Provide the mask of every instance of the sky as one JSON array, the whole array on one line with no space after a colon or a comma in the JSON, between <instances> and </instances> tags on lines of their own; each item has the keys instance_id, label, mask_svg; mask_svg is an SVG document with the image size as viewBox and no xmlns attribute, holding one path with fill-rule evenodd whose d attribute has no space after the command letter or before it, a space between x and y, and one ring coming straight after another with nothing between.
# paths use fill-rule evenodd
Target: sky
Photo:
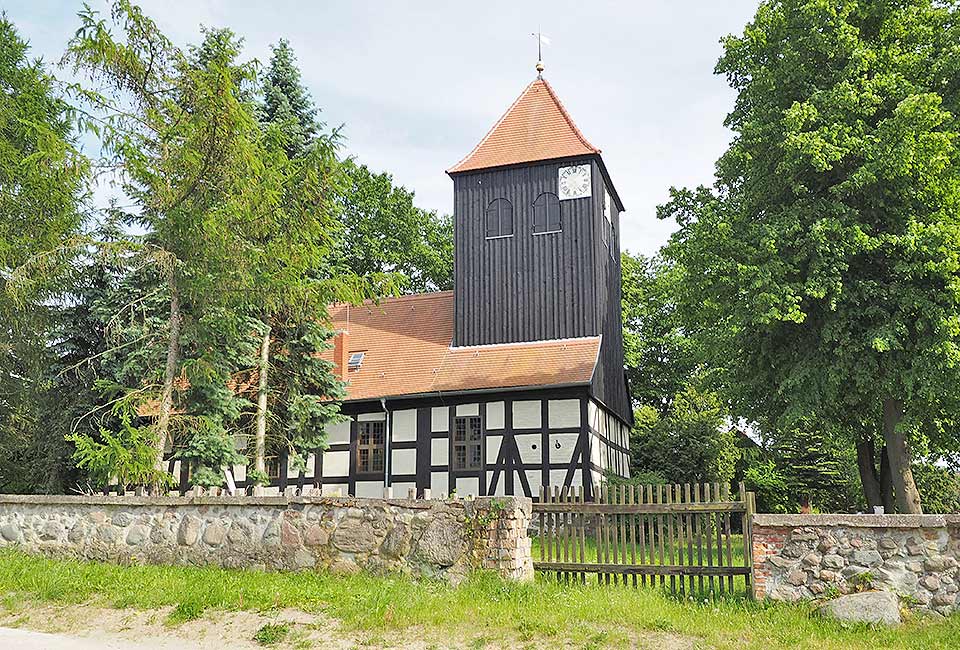
<instances>
[{"instance_id":1,"label":"sky","mask_svg":"<svg viewBox=\"0 0 960 650\"><path fill-rule=\"evenodd\" d=\"M756 10L757 0L640 0L624 1L570 0L455 2L432 0L346 0L315 2L280 0L140 0L141 8L179 45L199 42L201 26L230 28L245 39L245 56L268 63L271 44L286 37L296 53L305 83L328 126L343 126L344 151L375 170L391 172L396 182L415 192L418 207L452 213L452 182L444 171L468 153L535 76L537 30L551 39L543 49L545 76L586 138L603 151L602 155L627 211L621 215L622 247L636 253L653 254L667 241L674 224L655 218L656 205L666 202L669 188L713 183L714 161L723 153L732 135L722 124L736 97L724 78L713 73L724 35L741 32ZM79 0L3 0L0 5L31 45L32 54L54 64L78 25ZM110 7L105 0L87 0L93 8L106 13Z\"/></svg>"}]
</instances>

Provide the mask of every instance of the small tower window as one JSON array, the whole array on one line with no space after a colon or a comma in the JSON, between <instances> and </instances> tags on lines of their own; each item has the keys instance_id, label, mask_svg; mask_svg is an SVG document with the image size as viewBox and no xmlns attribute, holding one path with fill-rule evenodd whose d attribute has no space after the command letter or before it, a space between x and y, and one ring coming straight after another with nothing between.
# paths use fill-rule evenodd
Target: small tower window
<instances>
[{"instance_id":1,"label":"small tower window","mask_svg":"<svg viewBox=\"0 0 960 650\"><path fill-rule=\"evenodd\" d=\"M499 198L491 202L486 209L485 220L485 234L486 238L491 238L512 236L513 232L513 208L511 203L507 199Z\"/></svg>"},{"instance_id":2,"label":"small tower window","mask_svg":"<svg viewBox=\"0 0 960 650\"><path fill-rule=\"evenodd\" d=\"M534 218L533 229L534 234L539 233L559 232L562 228L560 212L560 202L557 195L549 192L544 192L538 196L533 205Z\"/></svg>"}]
</instances>

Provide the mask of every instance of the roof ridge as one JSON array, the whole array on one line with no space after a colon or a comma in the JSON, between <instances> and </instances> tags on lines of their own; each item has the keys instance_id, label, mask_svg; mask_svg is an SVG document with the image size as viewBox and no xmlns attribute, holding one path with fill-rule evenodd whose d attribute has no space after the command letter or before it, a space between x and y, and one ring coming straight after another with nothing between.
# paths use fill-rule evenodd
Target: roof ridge
<instances>
[{"instance_id":1,"label":"roof ridge","mask_svg":"<svg viewBox=\"0 0 960 650\"><path fill-rule=\"evenodd\" d=\"M502 123L506 118L525 96L539 79L535 79L528 84L520 94L488 131L476 146L465 156L459 161L448 169L447 173L452 172L474 155L484 144Z\"/></svg>"},{"instance_id":2,"label":"roof ridge","mask_svg":"<svg viewBox=\"0 0 960 650\"><path fill-rule=\"evenodd\" d=\"M538 79L544 86L559 109L564 118L575 134L584 146L596 153L601 153L601 150L590 143L576 125L572 118L567 111L565 107L547 80L543 79Z\"/></svg>"},{"instance_id":3,"label":"roof ridge","mask_svg":"<svg viewBox=\"0 0 960 650\"><path fill-rule=\"evenodd\" d=\"M577 126L552 87L546 80L538 77L529 83L514 101L465 157L445 171L449 174L491 168L520 163L590 155L599 155L602 151L589 142Z\"/></svg>"}]
</instances>

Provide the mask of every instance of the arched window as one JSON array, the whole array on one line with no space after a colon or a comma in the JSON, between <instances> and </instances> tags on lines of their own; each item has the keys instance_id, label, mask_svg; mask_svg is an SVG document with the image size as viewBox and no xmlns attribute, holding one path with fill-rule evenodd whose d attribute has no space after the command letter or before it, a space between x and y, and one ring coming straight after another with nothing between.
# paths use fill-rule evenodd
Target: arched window
<instances>
[{"instance_id":1,"label":"arched window","mask_svg":"<svg viewBox=\"0 0 960 650\"><path fill-rule=\"evenodd\" d=\"M491 202L486 209L485 218L485 236L489 238L511 236L513 233L513 210L512 205L507 199L499 198Z\"/></svg>"},{"instance_id":2,"label":"arched window","mask_svg":"<svg viewBox=\"0 0 960 650\"><path fill-rule=\"evenodd\" d=\"M538 196L533 205L533 214L534 218L533 227L533 233L559 232L562 228L560 210L560 203L557 195L549 192L544 192Z\"/></svg>"}]
</instances>

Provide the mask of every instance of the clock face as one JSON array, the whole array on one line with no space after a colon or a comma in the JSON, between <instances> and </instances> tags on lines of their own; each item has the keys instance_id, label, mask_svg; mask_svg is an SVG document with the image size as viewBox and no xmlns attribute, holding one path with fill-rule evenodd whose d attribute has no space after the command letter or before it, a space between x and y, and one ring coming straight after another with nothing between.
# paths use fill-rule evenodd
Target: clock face
<instances>
[{"instance_id":1,"label":"clock face","mask_svg":"<svg viewBox=\"0 0 960 650\"><path fill-rule=\"evenodd\" d=\"M561 167L559 170L559 199L562 200L583 198L591 196L591 170L590 165L574 165L576 166Z\"/></svg>"}]
</instances>

